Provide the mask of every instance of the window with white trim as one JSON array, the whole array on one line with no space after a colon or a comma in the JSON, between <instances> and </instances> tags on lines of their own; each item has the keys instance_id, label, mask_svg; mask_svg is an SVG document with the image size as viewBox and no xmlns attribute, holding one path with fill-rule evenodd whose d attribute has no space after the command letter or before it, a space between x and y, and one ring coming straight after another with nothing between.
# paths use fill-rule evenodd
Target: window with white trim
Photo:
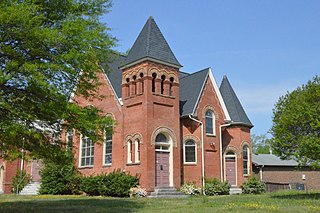
<instances>
[{"instance_id":1,"label":"window with white trim","mask_svg":"<svg viewBox=\"0 0 320 213\"><path fill-rule=\"evenodd\" d=\"M196 163L196 145L195 141L191 140L187 140L184 144L184 163Z\"/></svg>"},{"instance_id":2,"label":"window with white trim","mask_svg":"<svg viewBox=\"0 0 320 213\"><path fill-rule=\"evenodd\" d=\"M128 140L127 145L127 163L132 163L132 151L133 145L131 140Z\"/></svg>"},{"instance_id":3,"label":"window with white trim","mask_svg":"<svg viewBox=\"0 0 320 213\"><path fill-rule=\"evenodd\" d=\"M69 129L66 134L66 146L68 149L72 149L73 145L73 129Z\"/></svg>"},{"instance_id":4,"label":"window with white trim","mask_svg":"<svg viewBox=\"0 0 320 213\"><path fill-rule=\"evenodd\" d=\"M112 163L112 131L108 132L109 131L105 131L104 152L104 165L111 165Z\"/></svg>"},{"instance_id":5,"label":"window with white trim","mask_svg":"<svg viewBox=\"0 0 320 213\"><path fill-rule=\"evenodd\" d=\"M243 164L243 172L244 176L246 176L250 175L250 166L249 157L250 151L248 145L244 145L242 150Z\"/></svg>"},{"instance_id":6,"label":"window with white trim","mask_svg":"<svg viewBox=\"0 0 320 213\"><path fill-rule=\"evenodd\" d=\"M93 166L94 162L94 144L92 140L91 140L87 137L83 136L81 140L81 153L80 161L81 159L80 166Z\"/></svg>"},{"instance_id":7,"label":"window with white trim","mask_svg":"<svg viewBox=\"0 0 320 213\"><path fill-rule=\"evenodd\" d=\"M135 142L135 163L139 163L140 161L140 143L139 139L136 139Z\"/></svg>"},{"instance_id":8,"label":"window with white trim","mask_svg":"<svg viewBox=\"0 0 320 213\"><path fill-rule=\"evenodd\" d=\"M215 135L215 116L212 110L207 110L205 116L206 130L206 134L211 135Z\"/></svg>"}]
</instances>

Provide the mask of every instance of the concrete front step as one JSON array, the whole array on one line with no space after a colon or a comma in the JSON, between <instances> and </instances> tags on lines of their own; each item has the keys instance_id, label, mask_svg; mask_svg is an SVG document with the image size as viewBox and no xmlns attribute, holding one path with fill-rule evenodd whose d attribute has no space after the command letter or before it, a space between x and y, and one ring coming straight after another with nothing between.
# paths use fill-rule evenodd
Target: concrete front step
<instances>
[{"instance_id":1,"label":"concrete front step","mask_svg":"<svg viewBox=\"0 0 320 213\"><path fill-rule=\"evenodd\" d=\"M20 195L37 195L39 191L40 187L40 183L38 182L33 182L28 184L27 184L19 194Z\"/></svg>"},{"instance_id":2,"label":"concrete front step","mask_svg":"<svg viewBox=\"0 0 320 213\"><path fill-rule=\"evenodd\" d=\"M148 197L151 198L186 198L190 196L186 195L182 192L178 191L174 188L172 187L168 187L170 188L161 188L155 189L155 191L151 193Z\"/></svg>"},{"instance_id":3,"label":"concrete front step","mask_svg":"<svg viewBox=\"0 0 320 213\"><path fill-rule=\"evenodd\" d=\"M242 189L240 188L233 187L231 188L230 189L229 195L230 194L231 195L242 194Z\"/></svg>"}]
</instances>

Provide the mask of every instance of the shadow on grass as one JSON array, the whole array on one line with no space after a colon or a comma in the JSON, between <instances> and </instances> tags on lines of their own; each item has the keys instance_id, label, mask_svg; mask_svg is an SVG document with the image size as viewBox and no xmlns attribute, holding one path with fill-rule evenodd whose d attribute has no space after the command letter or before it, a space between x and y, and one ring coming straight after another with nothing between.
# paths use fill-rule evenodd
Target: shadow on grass
<instances>
[{"instance_id":1,"label":"shadow on grass","mask_svg":"<svg viewBox=\"0 0 320 213\"><path fill-rule=\"evenodd\" d=\"M8 213L15 212L26 212L31 213L44 212L48 213L53 212L116 212L118 213L123 212L136 212L144 207L144 202L141 202L137 199L126 199L104 198L93 198L89 199L49 199L26 200L24 201L16 201L0 202L0 213L4 212Z\"/></svg>"},{"instance_id":2,"label":"shadow on grass","mask_svg":"<svg viewBox=\"0 0 320 213\"><path fill-rule=\"evenodd\" d=\"M320 199L320 192L304 193L298 192L300 193L278 193L271 195L271 198L282 199L312 199L316 200Z\"/></svg>"}]
</instances>

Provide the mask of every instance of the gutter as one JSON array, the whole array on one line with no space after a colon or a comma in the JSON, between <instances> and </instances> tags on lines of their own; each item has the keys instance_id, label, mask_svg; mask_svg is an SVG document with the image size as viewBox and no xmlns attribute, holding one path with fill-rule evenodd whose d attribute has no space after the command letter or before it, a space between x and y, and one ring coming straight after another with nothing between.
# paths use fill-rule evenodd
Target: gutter
<instances>
[{"instance_id":1,"label":"gutter","mask_svg":"<svg viewBox=\"0 0 320 213\"><path fill-rule=\"evenodd\" d=\"M201 121L191 117L191 115L188 115L189 118L194 121L200 124L201 126L201 157L202 165L201 163L202 175L202 179L201 177L202 183L202 192L204 196L205 194L205 189L204 191L205 185L204 176L205 172L204 163L204 149L203 132L203 123Z\"/></svg>"},{"instance_id":2,"label":"gutter","mask_svg":"<svg viewBox=\"0 0 320 213\"><path fill-rule=\"evenodd\" d=\"M229 124L224 124L220 125L220 139L219 143L220 142L219 146L220 152L220 181L223 182L223 171L222 167L223 163L222 154L222 128L225 127L229 126L233 123L227 123Z\"/></svg>"}]
</instances>

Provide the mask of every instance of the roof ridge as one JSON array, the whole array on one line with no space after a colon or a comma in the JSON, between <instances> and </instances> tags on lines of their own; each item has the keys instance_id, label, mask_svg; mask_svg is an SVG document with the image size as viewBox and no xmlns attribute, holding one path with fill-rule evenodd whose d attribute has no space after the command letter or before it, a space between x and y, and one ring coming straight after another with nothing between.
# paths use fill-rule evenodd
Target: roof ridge
<instances>
[{"instance_id":1,"label":"roof ridge","mask_svg":"<svg viewBox=\"0 0 320 213\"><path fill-rule=\"evenodd\" d=\"M195 72L193 73L186 73L190 75L186 76L184 76L179 79L181 79L185 78L190 77L195 74L198 74L199 73L207 70L210 71L210 67L206 68Z\"/></svg>"},{"instance_id":2,"label":"roof ridge","mask_svg":"<svg viewBox=\"0 0 320 213\"><path fill-rule=\"evenodd\" d=\"M146 45L147 49L146 51L148 56L150 53L150 44L149 46L150 42L150 38L151 30L150 32L151 28L151 22L153 18L151 15L148 20L148 24L147 31L148 29L147 36L147 43Z\"/></svg>"}]
</instances>

